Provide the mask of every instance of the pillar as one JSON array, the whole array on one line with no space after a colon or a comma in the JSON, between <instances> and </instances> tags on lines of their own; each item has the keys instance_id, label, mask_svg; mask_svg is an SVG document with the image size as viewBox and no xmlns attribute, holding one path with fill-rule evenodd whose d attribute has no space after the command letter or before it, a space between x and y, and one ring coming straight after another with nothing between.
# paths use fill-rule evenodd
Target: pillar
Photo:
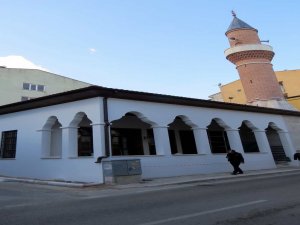
<instances>
[{"instance_id":1,"label":"pillar","mask_svg":"<svg viewBox=\"0 0 300 225\"><path fill-rule=\"evenodd\" d=\"M232 149L242 153L243 152L244 152L243 146L241 140L239 133L239 130L233 129L227 129L226 131L230 147Z\"/></svg>"},{"instance_id":2,"label":"pillar","mask_svg":"<svg viewBox=\"0 0 300 225\"><path fill-rule=\"evenodd\" d=\"M269 142L267 138L267 136L264 130L253 130L257 143L258 147L259 147L259 151L263 153L271 153L271 150Z\"/></svg>"},{"instance_id":3,"label":"pillar","mask_svg":"<svg viewBox=\"0 0 300 225\"><path fill-rule=\"evenodd\" d=\"M44 130L39 130L40 133L41 131L41 137L42 135L41 140L42 140L41 143L41 158L47 158L51 156L51 129L42 129Z\"/></svg>"},{"instance_id":4,"label":"pillar","mask_svg":"<svg viewBox=\"0 0 300 225\"><path fill-rule=\"evenodd\" d=\"M199 154L211 154L211 151L208 137L207 132L207 128L193 128L193 130L196 146L198 155Z\"/></svg>"},{"instance_id":5,"label":"pillar","mask_svg":"<svg viewBox=\"0 0 300 225\"><path fill-rule=\"evenodd\" d=\"M104 156L106 155L105 150L105 140L104 129L105 124L103 123L92 123L91 126L92 126L93 134L93 150L94 154L92 154L96 157Z\"/></svg>"},{"instance_id":6,"label":"pillar","mask_svg":"<svg viewBox=\"0 0 300 225\"><path fill-rule=\"evenodd\" d=\"M152 126L153 130L155 142L156 151L157 155L171 155L171 149L170 144L168 131L168 127L166 126Z\"/></svg>"},{"instance_id":7,"label":"pillar","mask_svg":"<svg viewBox=\"0 0 300 225\"><path fill-rule=\"evenodd\" d=\"M62 153L63 158L78 157L78 127L62 127L63 144Z\"/></svg>"}]
</instances>

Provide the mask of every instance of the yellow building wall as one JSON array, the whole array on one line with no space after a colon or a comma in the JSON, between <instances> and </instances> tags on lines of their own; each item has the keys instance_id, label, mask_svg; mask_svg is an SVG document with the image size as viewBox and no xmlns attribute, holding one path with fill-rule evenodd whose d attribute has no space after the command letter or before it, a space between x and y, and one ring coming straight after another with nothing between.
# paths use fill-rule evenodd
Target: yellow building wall
<instances>
[{"instance_id":1,"label":"yellow building wall","mask_svg":"<svg viewBox=\"0 0 300 225\"><path fill-rule=\"evenodd\" d=\"M296 97L287 99L289 103L299 110L300 110L300 96Z\"/></svg>"},{"instance_id":2,"label":"yellow building wall","mask_svg":"<svg viewBox=\"0 0 300 225\"><path fill-rule=\"evenodd\" d=\"M286 70L284 71L276 71L275 73L278 81L281 85L282 89L286 97L288 102L296 108L300 110L300 70ZM228 102L242 104L246 104L247 102L242 85L240 80L237 80L230 83L220 86L220 89L224 102Z\"/></svg>"},{"instance_id":3,"label":"yellow building wall","mask_svg":"<svg viewBox=\"0 0 300 225\"><path fill-rule=\"evenodd\" d=\"M300 94L300 70L287 70L283 71L279 71L275 72L276 74L277 79L280 83L281 80L284 90L284 92L287 93L287 97L299 96Z\"/></svg>"},{"instance_id":4,"label":"yellow building wall","mask_svg":"<svg viewBox=\"0 0 300 225\"><path fill-rule=\"evenodd\" d=\"M246 104L246 97L244 93L244 88L243 90L242 84L240 80L235 80L237 81L234 81L225 85L222 85L220 88L221 92L224 102L228 102L242 104Z\"/></svg>"}]
</instances>

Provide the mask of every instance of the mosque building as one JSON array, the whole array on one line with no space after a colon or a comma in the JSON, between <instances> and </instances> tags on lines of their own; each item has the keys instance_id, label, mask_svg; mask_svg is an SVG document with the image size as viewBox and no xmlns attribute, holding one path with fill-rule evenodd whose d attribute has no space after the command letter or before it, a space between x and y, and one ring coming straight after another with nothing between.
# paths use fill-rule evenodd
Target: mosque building
<instances>
[{"instance_id":1,"label":"mosque building","mask_svg":"<svg viewBox=\"0 0 300 225\"><path fill-rule=\"evenodd\" d=\"M235 16L226 34L231 47L225 51L225 57L237 67L249 105L236 104L166 95L92 86L16 103L0 106L0 130L1 134L0 175L48 180L58 180L82 182L103 183L129 179L137 176L142 179L222 172L231 172L231 167L226 158L227 151L232 148L243 154L246 162L243 166L244 171L276 168L280 164L299 166L299 162L293 160L293 156L300 147L300 112L289 106L285 101L277 81L274 78L274 72L271 63L274 53L271 47L261 43L256 30Z\"/></svg>"}]
</instances>

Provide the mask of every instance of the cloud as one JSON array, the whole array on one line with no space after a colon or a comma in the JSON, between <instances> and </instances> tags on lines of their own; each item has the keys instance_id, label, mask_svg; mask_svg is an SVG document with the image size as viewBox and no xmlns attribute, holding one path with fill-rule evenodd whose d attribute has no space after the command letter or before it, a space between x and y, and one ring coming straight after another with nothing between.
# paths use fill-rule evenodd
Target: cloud
<instances>
[{"instance_id":1,"label":"cloud","mask_svg":"<svg viewBox=\"0 0 300 225\"><path fill-rule=\"evenodd\" d=\"M32 62L22 56L13 55L9 55L11 56L0 57L0 66L3 66L7 68L15 68L32 69L40 69L38 70L48 71L47 69L42 67L43 66L36 65Z\"/></svg>"},{"instance_id":2,"label":"cloud","mask_svg":"<svg viewBox=\"0 0 300 225\"><path fill-rule=\"evenodd\" d=\"M89 52L92 54L96 52L97 50L93 48L89 48Z\"/></svg>"}]
</instances>

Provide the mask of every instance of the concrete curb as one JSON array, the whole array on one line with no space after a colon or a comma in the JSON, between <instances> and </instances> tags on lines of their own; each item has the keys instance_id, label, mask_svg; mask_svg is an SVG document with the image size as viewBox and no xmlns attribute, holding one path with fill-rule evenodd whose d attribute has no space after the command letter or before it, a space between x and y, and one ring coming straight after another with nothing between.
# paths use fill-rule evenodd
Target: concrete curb
<instances>
[{"instance_id":1,"label":"concrete curb","mask_svg":"<svg viewBox=\"0 0 300 225\"><path fill-rule=\"evenodd\" d=\"M260 177L277 174L277 175L281 176L287 173L291 173L295 172L296 173L300 172L300 168L290 168L288 169L267 170L263 171L245 171L245 174L236 175L226 174L219 175L213 174L209 175L205 175L205 177L197 177L197 175L194 177L190 176L169 178L166 179L162 178L154 179L151 181L147 181L138 183L124 184L119 184L109 185L98 183L82 183L70 182L42 180L21 178L4 177L0 177L0 182L19 182L33 184L45 185L67 187L75 187L80 188L98 186L106 187L107 189L116 188L124 189L133 188L150 187L154 187L172 185L189 184L196 183L213 181L232 180L237 180L249 177Z\"/></svg>"},{"instance_id":2,"label":"concrete curb","mask_svg":"<svg viewBox=\"0 0 300 225\"><path fill-rule=\"evenodd\" d=\"M3 182L17 182L33 184L46 185L54 186L69 187L79 187L79 188L95 186L102 185L104 184L98 183L78 183L70 182L56 181L38 180L34 179L18 178L4 177L0 177L0 181Z\"/></svg>"}]
</instances>

